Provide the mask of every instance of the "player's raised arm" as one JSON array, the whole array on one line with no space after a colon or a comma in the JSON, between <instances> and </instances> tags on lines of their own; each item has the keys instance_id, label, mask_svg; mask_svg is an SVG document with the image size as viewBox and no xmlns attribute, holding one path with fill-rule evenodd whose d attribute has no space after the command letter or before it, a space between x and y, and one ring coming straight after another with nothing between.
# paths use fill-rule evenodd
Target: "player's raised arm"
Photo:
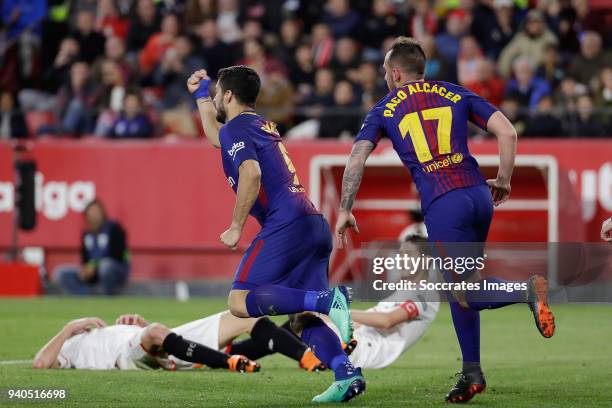
<instances>
[{"instance_id":1,"label":"player's raised arm","mask_svg":"<svg viewBox=\"0 0 612 408\"><path fill-rule=\"evenodd\" d=\"M68 323L46 344L39 351L36 355L33 361L33 368L40 369L55 368L59 367L58 357L64 343L73 336L94 327L99 328L107 325L100 318L84 318L75 320Z\"/></svg>"},{"instance_id":2,"label":"player's raised arm","mask_svg":"<svg viewBox=\"0 0 612 408\"><path fill-rule=\"evenodd\" d=\"M338 239L339 247L342 248L346 240L346 231L349 227L353 229L359 233L355 218L352 214L352 209L365 169L365 164L367 159L374 148L375 144L368 140L359 140L353 146L350 157L346 166L343 177L340 209L336 226L336 235Z\"/></svg>"},{"instance_id":3,"label":"player's raised arm","mask_svg":"<svg viewBox=\"0 0 612 408\"><path fill-rule=\"evenodd\" d=\"M187 87L190 93L192 93L196 101L205 134L210 143L216 148L220 148L219 133L222 124L217 121L217 111L212 99L209 94L209 87L211 80L206 71L207 70L198 70L191 75L187 81Z\"/></svg>"},{"instance_id":4,"label":"player's raised arm","mask_svg":"<svg viewBox=\"0 0 612 408\"><path fill-rule=\"evenodd\" d=\"M256 160L249 159L242 162L239 168L239 179L236 194L236 201L230 228L220 235L220 239L224 244L232 249L235 249L240 237L250 211L254 204L259 194L261 182L261 170L259 164Z\"/></svg>"},{"instance_id":5,"label":"player's raised arm","mask_svg":"<svg viewBox=\"0 0 612 408\"><path fill-rule=\"evenodd\" d=\"M513 172L516 152L517 137L517 133L514 127L508 119L499 111L491 115L487 123L487 130L495 135L498 139L500 163L496 179L486 180L492 192L494 204L499 205L509 198L511 191L510 181Z\"/></svg>"}]
</instances>

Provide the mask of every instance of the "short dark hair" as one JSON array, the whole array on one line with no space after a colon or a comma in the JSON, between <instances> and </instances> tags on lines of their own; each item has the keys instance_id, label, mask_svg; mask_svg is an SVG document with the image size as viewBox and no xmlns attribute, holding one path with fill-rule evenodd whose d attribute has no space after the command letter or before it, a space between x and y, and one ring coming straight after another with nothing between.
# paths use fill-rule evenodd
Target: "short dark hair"
<instances>
[{"instance_id":1,"label":"short dark hair","mask_svg":"<svg viewBox=\"0 0 612 408\"><path fill-rule=\"evenodd\" d=\"M240 102L250 107L254 107L261 87L261 81L256 71L248 66L241 65L234 66L223 68L218 71L218 79L219 85L222 91L225 92L230 89Z\"/></svg>"},{"instance_id":2,"label":"short dark hair","mask_svg":"<svg viewBox=\"0 0 612 408\"><path fill-rule=\"evenodd\" d=\"M424 75L426 61L426 57L421 45L416 39L403 36L399 36L394 42L390 50L389 61L397 65L407 73L413 73L420 76Z\"/></svg>"}]
</instances>

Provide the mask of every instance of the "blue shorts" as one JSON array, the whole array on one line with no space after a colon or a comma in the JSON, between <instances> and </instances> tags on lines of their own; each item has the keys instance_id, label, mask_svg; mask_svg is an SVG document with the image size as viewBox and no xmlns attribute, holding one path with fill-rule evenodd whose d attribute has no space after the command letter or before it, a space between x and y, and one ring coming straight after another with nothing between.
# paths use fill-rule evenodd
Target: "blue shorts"
<instances>
[{"instance_id":1,"label":"blue shorts","mask_svg":"<svg viewBox=\"0 0 612 408\"><path fill-rule=\"evenodd\" d=\"M491 192L487 185L479 185L470 187L455 189L444 194L435 199L426 210L424 218L430 242L486 242L493 214L493 204Z\"/></svg>"},{"instance_id":2,"label":"blue shorts","mask_svg":"<svg viewBox=\"0 0 612 408\"><path fill-rule=\"evenodd\" d=\"M432 249L435 256L456 258L474 258L483 257L487 237L493 214L493 204L491 192L487 184L452 190L436 198L427 209L424 218L428 234L428 240L434 244ZM466 279L474 273L475 268L467 268L458 274L448 270L443 270L443 275L446 281L456 281Z\"/></svg>"},{"instance_id":3,"label":"blue shorts","mask_svg":"<svg viewBox=\"0 0 612 408\"><path fill-rule=\"evenodd\" d=\"M262 229L246 251L235 274L232 289L251 290L263 284L276 284L297 289L310 290L323 290L328 288L328 273L329 259L332 249L332 235L328 224L323 216L318 214L300 217L283 227L270 231Z\"/></svg>"}]
</instances>

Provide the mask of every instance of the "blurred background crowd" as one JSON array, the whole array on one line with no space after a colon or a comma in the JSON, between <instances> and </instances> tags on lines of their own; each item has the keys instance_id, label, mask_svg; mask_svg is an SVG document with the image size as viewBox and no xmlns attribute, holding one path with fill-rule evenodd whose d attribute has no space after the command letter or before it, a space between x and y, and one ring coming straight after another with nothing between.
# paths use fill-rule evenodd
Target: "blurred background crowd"
<instances>
[{"instance_id":1,"label":"blurred background crowd","mask_svg":"<svg viewBox=\"0 0 612 408\"><path fill-rule=\"evenodd\" d=\"M426 78L459 83L490 100L509 117L522 137L606 137L612 135L612 5L607 0L157 0L5 0L1 3L0 52L0 140L15 137L54 137L147 138L171 135L194 138L201 134L193 100L185 88L185 80L195 69L206 68L214 79L219 68L237 63L254 67L262 76L262 87L257 110L279 124L279 128L293 138L348 138L357 134L364 114L387 92L381 65L385 53L396 35L414 36L422 43L428 57Z\"/></svg>"}]
</instances>

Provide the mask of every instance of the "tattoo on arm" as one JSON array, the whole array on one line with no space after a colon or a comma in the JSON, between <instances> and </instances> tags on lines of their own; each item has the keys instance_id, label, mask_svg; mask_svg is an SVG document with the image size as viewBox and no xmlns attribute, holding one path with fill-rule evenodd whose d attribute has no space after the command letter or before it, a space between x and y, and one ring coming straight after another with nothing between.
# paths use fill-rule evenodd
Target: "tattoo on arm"
<instances>
[{"instance_id":1,"label":"tattoo on arm","mask_svg":"<svg viewBox=\"0 0 612 408\"><path fill-rule=\"evenodd\" d=\"M342 182L341 205L341 209L351 211L357 193L360 185L365 168L365 163L368 157L373 150L375 146L371 141L363 140L354 144L350 157L345 169Z\"/></svg>"}]
</instances>

